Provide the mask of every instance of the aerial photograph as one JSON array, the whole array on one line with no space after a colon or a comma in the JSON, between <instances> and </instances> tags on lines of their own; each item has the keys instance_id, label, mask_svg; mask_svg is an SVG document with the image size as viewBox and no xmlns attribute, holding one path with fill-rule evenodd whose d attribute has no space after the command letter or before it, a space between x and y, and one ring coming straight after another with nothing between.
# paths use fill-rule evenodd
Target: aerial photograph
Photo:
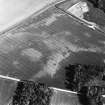
<instances>
[{"instance_id":1,"label":"aerial photograph","mask_svg":"<svg viewBox=\"0 0 105 105\"><path fill-rule=\"evenodd\" d=\"M105 105L105 0L0 0L0 105Z\"/></svg>"}]
</instances>

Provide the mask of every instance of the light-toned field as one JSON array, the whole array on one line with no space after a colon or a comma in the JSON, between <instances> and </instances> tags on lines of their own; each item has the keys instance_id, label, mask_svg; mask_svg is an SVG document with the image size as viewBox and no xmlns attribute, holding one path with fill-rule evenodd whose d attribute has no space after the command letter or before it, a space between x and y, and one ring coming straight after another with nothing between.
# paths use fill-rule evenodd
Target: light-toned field
<instances>
[{"instance_id":1,"label":"light-toned field","mask_svg":"<svg viewBox=\"0 0 105 105\"><path fill-rule=\"evenodd\" d=\"M0 0L0 31L2 31L9 27L10 26L15 25L13 24L17 23L22 20L29 16L33 13L39 10L45 6L57 0Z\"/></svg>"}]
</instances>

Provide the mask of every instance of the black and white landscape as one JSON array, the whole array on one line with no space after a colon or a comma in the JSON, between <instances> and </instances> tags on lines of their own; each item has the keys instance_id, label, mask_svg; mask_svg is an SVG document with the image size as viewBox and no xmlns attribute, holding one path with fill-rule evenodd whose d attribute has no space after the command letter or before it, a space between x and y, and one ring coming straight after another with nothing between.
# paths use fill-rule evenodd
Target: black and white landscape
<instances>
[{"instance_id":1,"label":"black and white landscape","mask_svg":"<svg viewBox=\"0 0 105 105\"><path fill-rule=\"evenodd\" d=\"M101 66L105 65L105 15L103 9L96 7L88 0L71 0L63 1L57 0L51 4L46 6L37 12L34 13L26 19L21 22L10 27L4 31L1 32L0 41L0 75L2 75L20 79L21 80L26 80L43 83L47 85L47 87L53 87L58 88L64 90L71 91L72 89L66 87L65 82L66 77L65 73L68 66L73 64L88 65L96 65ZM0 105L8 105L12 98L17 86L17 82L10 80L0 78ZM50 105L78 105L80 104L79 96L68 92L59 92L56 97L56 103ZM101 89L101 84L104 88L104 82L105 80L94 78L94 75L91 75L96 84L94 86L98 85ZM90 104L97 104L93 100ZM59 99L59 94L63 97ZM57 101L61 102L62 99L62 103L58 104ZM92 14L96 12L96 16ZM104 67L102 74L104 75ZM83 72L85 76L86 75L84 70ZM95 69L97 72L99 70ZM76 89L74 87L73 91ZM80 92L77 89L76 91ZM90 75L89 73L86 74ZM68 69L71 70L71 68ZM93 73L94 74L95 70Z\"/></svg>"}]
</instances>

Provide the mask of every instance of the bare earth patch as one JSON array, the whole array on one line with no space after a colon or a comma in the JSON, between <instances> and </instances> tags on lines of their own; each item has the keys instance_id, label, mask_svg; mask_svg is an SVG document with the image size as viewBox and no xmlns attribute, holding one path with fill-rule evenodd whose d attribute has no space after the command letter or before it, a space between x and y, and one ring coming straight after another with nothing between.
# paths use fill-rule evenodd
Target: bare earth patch
<instances>
[{"instance_id":1,"label":"bare earth patch","mask_svg":"<svg viewBox=\"0 0 105 105\"><path fill-rule=\"evenodd\" d=\"M42 53L37 50L36 50L33 48L30 48L22 50L21 55L27 57L30 61L34 62L40 60L41 56L42 58Z\"/></svg>"}]
</instances>

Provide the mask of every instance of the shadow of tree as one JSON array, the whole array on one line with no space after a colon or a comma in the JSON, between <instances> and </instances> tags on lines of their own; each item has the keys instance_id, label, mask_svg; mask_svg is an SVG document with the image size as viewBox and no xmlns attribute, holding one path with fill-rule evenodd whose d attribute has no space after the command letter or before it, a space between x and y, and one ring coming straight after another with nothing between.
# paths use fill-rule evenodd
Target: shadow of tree
<instances>
[{"instance_id":1,"label":"shadow of tree","mask_svg":"<svg viewBox=\"0 0 105 105\"><path fill-rule=\"evenodd\" d=\"M83 87L82 89L81 87L80 94L78 94L79 102L80 100L81 105L97 105L95 101L95 99L88 97L87 94L88 90L87 87Z\"/></svg>"}]
</instances>

